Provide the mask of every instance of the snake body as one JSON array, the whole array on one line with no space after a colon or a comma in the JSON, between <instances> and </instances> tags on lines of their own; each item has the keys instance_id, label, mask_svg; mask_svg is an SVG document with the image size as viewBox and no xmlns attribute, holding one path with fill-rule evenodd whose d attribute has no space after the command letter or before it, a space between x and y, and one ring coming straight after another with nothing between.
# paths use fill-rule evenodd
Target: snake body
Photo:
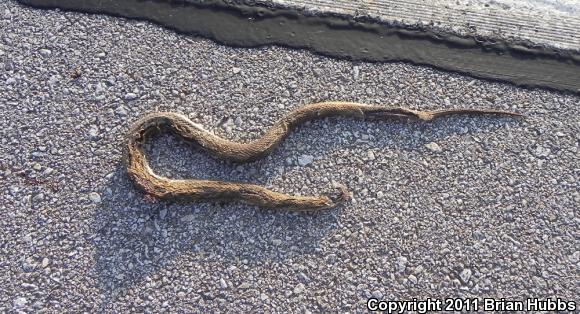
<instances>
[{"instance_id":1,"label":"snake body","mask_svg":"<svg viewBox=\"0 0 580 314\"><path fill-rule=\"evenodd\" d=\"M290 195L276 192L255 184L212 180L199 180L193 179L181 180L171 179L155 174L150 167L145 156L143 145L149 136L156 132L169 130L219 158L241 163L255 161L272 152L289 134L297 126L309 120L338 116L377 120L385 120L395 118L406 118L415 120L428 121L444 116L460 114L469 114L474 115L489 114L519 116L519 114L505 111L472 109L459 109L428 111L420 111L402 108L389 108L381 106L347 102L322 102L302 106L292 111L269 128L261 138L248 143L233 142L210 133L181 114L169 112L158 112L145 115L135 123L128 134L125 157L129 177L148 195L158 199L171 200L217 200L240 201L266 208L297 210L319 210L332 208L347 198L346 190L342 189L337 195L304 196Z\"/></svg>"}]
</instances>

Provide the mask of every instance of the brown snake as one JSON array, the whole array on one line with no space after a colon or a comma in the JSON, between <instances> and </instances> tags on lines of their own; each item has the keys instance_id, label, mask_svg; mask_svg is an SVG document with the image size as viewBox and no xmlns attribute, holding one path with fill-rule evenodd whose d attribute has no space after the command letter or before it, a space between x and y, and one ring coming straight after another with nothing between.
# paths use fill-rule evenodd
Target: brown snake
<instances>
[{"instance_id":1,"label":"brown snake","mask_svg":"<svg viewBox=\"0 0 580 314\"><path fill-rule=\"evenodd\" d=\"M127 171L131 179L150 196L160 199L195 200L222 200L241 201L263 207L297 210L318 210L332 208L348 197L345 189L341 190L340 195L298 196L276 192L255 184L209 180L177 180L159 176L152 171L144 155L143 144L152 133L169 129L186 140L196 144L200 148L218 157L240 163L257 160L272 152L295 127L309 120L335 116L344 116L364 119L383 120L394 118L407 118L424 121L429 121L444 116L460 114L469 114L473 115L492 114L520 116L516 113L496 110L460 109L422 111L400 108L392 108L348 102L323 102L306 105L298 108L279 120L260 138L248 143L238 143L221 138L205 130L183 115L170 112L161 112L148 114L137 121L132 128L128 136L126 154Z\"/></svg>"}]
</instances>

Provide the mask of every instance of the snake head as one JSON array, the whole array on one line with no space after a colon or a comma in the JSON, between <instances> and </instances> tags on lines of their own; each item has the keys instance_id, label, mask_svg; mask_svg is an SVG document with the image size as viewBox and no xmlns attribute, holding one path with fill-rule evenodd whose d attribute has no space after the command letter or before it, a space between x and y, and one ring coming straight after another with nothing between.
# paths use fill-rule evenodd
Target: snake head
<instances>
[{"instance_id":1,"label":"snake head","mask_svg":"<svg viewBox=\"0 0 580 314\"><path fill-rule=\"evenodd\" d=\"M336 186L336 188L333 192L325 193L319 196L289 196L276 204L275 208L283 210L288 210L304 212L313 212L332 209L345 202L349 199L350 194L346 186L341 184Z\"/></svg>"},{"instance_id":2,"label":"snake head","mask_svg":"<svg viewBox=\"0 0 580 314\"><path fill-rule=\"evenodd\" d=\"M346 202L350 199L350 193L348 189L345 184L337 183L339 184L335 184L335 189L333 192L324 194L331 202L331 204L329 204L329 208L335 207L340 204Z\"/></svg>"}]
</instances>

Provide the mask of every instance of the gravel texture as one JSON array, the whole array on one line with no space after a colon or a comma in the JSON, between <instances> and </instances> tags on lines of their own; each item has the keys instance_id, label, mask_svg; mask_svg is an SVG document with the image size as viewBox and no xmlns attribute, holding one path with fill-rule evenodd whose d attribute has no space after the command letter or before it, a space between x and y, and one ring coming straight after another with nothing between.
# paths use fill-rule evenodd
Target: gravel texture
<instances>
[{"instance_id":1,"label":"gravel texture","mask_svg":"<svg viewBox=\"0 0 580 314\"><path fill-rule=\"evenodd\" d=\"M526 297L557 297L578 301L580 170L579 154L580 130L580 97L539 90L528 90L400 63L372 64L333 60L304 52L281 48L233 49L205 40L182 36L148 23L108 17L28 9L10 0L0 3L0 163L0 311L61 312L264 311L318 312L322 311L363 312L368 297L396 300L432 297L500 297L522 300ZM399 122L381 123L332 118L299 127L269 158L250 164L237 165L220 161L197 151L171 135L160 135L147 149L155 171L175 177L219 178L260 183L280 191L309 195L330 190L335 183L345 183L353 194L352 202L332 211L302 214L268 211L245 205L214 202L178 204L147 200L128 180L122 169L122 143L129 126L140 115L160 109L185 113L220 136L242 141L258 138L266 127L298 105L327 99L356 101L425 109L467 107L513 110L527 115L525 119L453 117L427 124Z\"/></svg>"}]
</instances>

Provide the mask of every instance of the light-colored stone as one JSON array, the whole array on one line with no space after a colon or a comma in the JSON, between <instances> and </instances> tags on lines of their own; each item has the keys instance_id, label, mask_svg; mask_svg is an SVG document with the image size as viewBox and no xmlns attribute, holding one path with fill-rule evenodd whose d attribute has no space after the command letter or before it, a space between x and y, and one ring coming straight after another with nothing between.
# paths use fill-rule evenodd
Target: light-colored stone
<instances>
[{"instance_id":1,"label":"light-colored stone","mask_svg":"<svg viewBox=\"0 0 580 314\"><path fill-rule=\"evenodd\" d=\"M89 198L92 202L97 204L101 203L102 200L100 194L96 192L92 192L90 193L89 194Z\"/></svg>"},{"instance_id":2,"label":"light-colored stone","mask_svg":"<svg viewBox=\"0 0 580 314\"><path fill-rule=\"evenodd\" d=\"M293 290L294 294L298 295L303 293L305 289L305 285L301 283L298 283L294 288Z\"/></svg>"},{"instance_id":3,"label":"light-colored stone","mask_svg":"<svg viewBox=\"0 0 580 314\"><path fill-rule=\"evenodd\" d=\"M298 157L298 164L301 166L306 166L310 164L314 161L314 157L311 155L302 155Z\"/></svg>"},{"instance_id":4,"label":"light-colored stone","mask_svg":"<svg viewBox=\"0 0 580 314\"><path fill-rule=\"evenodd\" d=\"M189 214L184 216L179 219L183 222L190 222L194 220L195 218L195 216L191 214Z\"/></svg>"},{"instance_id":5,"label":"light-colored stone","mask_svg":"<svg viewBox=\"0 0 580 314\"><path fill-rule=\"evenodd\" d=\"M470 279L472 275L472 271L471 270L466 268L467 269L462 270L461 274L460 272L460 277L463 282L465 283L469 282Z\"/></svg>"},{"instance_id":6,"label":"light-colored stone","mask_svg":"<svg viewBox=\"0 0 580 314\"><path fill-rule=\"evenodd\" d=\"M13 303L14 309L21 309L25 307L28 303L28 300L24 297L18 297L14 299Z\"/></svg>"},{"instance_id":7,"label":"light-colored stone","mask_svg":"<svg viewBox=\"0 0 580 314\"><path fill-rule=\"evenodd\" d=\"M40 54L44 57L49 57L52 53L52 51L48 49L40 49Z\"/></svg>"},{"instance_id":8,"label":"light-colored stone","mask_svg":"<svg viewBox=\"0 0 580 314\"><path fill-rule=\"evenodd\" d=\"M136 100L138 97L139 96L135 93L129 92L131 93L128 93L124 95L124 99L129 101L134 100Z\"/></svg>"},{"instance_id":9,"label":"light-colored stone","mask_svg":"<svg viewBox=\"0 0 580 314\"><path fill-rule=\"evenodd\" d=\"M442 149L439 144L438 144L434 142L431 142L427 144L424 146L433 152L438 153L442 152Z\"/></svg>"}]
</instances>

